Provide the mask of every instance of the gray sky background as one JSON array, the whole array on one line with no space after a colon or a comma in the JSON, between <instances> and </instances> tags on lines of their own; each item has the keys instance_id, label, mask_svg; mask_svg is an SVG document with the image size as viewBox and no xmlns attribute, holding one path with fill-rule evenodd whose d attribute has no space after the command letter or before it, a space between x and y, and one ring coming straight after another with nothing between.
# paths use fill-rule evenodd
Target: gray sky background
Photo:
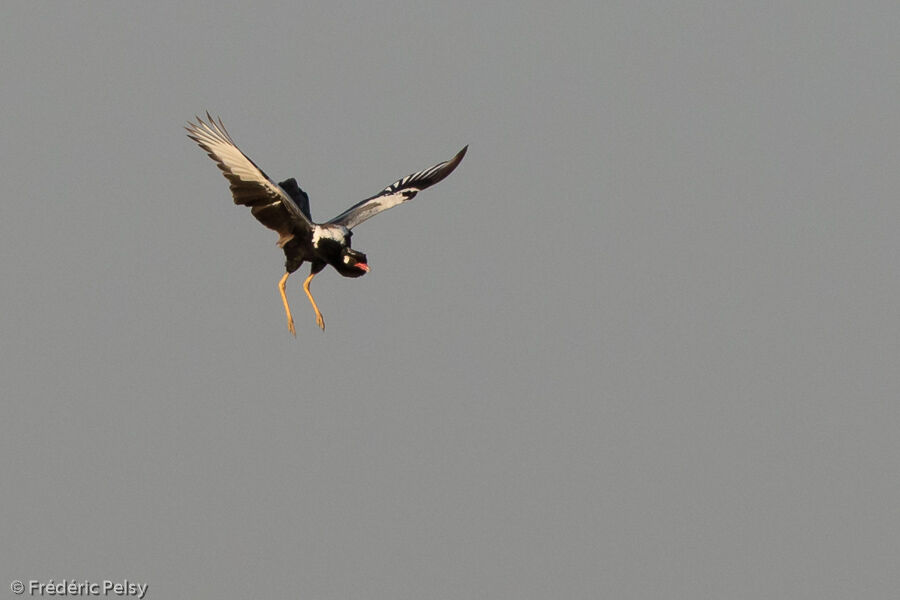
<instances>
[{"instance_id":1,"label":"gray sky background","mask_svg":"<svg viewBox=\"0 0 900 600\"><path fill-rule=\"evenodd\" d=\"M0 211L0 407L0 576L2 580L123 579L150 583L150 598L636 598L888 598L900 590L900 322L899 311L900 9L895 2L740 3L722 2L327 2L302 3L4 3L0 9L0 161L5 183ZM296 276L288 285L299 336L289 336L275 285L284 268L274 235L231 201L225 179L181 127L206 109L221 116L241 148L275 179L295 176L311 197L313 217L324 221L398 178L472 146L460 169L437 187L357 228L353 245L368 254L372 272L354 281L327 270L312 286L329 328L321 334Z\"/></svg>"}]
</instances>

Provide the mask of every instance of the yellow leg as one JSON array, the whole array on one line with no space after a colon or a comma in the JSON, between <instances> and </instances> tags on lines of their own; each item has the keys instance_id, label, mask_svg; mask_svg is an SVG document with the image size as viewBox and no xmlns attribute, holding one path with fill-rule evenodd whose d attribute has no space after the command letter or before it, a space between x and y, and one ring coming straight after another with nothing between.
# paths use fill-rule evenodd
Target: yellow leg
<instances>
[{"instance_id":1,"label":"yellow leg","mask_svg":"<svg viewBox=\"0 0 900 600\"><path fill-rule=\"evenodd\" d=\"M286 314L289 331L296 337L296 334L293 320L285 290L286 283L290 273L285 273L279 282L278 285Z\"/></svg>"},{"instance_id":2,"label":"yellow leg","mask_svg":"<svg viewBox=\"0 0 900 600\"><path fill-rule=\"evenodd\" d=\"M315 312L317 325L324 331L325 329L324 319L310 291L309 286L311 281L316 274L311 272L304 282L303 288L310 301Z\"/></svg>"}]
</instances>

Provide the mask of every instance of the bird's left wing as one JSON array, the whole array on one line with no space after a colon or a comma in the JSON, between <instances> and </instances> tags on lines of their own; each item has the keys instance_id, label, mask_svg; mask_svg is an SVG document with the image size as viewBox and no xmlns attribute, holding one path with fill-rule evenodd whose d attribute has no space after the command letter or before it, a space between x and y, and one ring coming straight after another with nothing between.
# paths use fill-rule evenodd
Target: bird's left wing
<instances>
[{"instance_id":1,"label":"bird's left wing","mask_svg":"<svg viewBox=\"0 0 900 600\"><path fill-rule=\"evenodd\" d=\"M329 222L331 224L341 225L351 229L375 215L413 198L419 192L439 182L452 173L462 160L466 153L468 146L466 146L451 159L429 168L407 176L390 185L377 194L356 204Z\"/></svg>"},{"instance_id":2,"label":"bird's left wing","mask_svg":"<svg viewBox=\"0 0 900 600\"><path fill-rule=\"evenodd\" d=\"M226 130L221 120L216 121L207 112L207 122L197 116L197 123L189 123L187 127L188 137L200 145L216 163L230 183L230 187L235 204L239 204L254 207L254 215L265 207L279 208L278 203L285 208L293 224L312 230L312 225L308 217L283 188L272 181L257 165L238 148ZM265 225L285 235L281 229L290 227L290 223L279 223L277 228L274 223L263 221Z\"/></svg>"}]
</instances>

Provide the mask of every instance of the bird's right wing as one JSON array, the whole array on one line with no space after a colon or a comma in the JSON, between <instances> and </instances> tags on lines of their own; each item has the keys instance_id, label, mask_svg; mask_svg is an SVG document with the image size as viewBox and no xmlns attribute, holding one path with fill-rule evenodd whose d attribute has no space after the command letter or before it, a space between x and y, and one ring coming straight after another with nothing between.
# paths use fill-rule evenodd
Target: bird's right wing
<instances>
[{"instance_id":1,"label":"bird's right wing","mask_svg":"<svg viewBox=\"0 0 900 600\"><path fill-rule=\"evenodd\" d=\"M197 116L197 123L189 123L187 127L188 137L200 145L216 163L230 183L230 187L235 204L250 206L255 217L267 227L276 231L281 235L280 245L289 240L296 225L311 232L313 226L308 217L285 190L275 183L248 157L240 151L226 130L221 120L216 121L207 112L207 122Z\"/></svg>"},{"instance_id":2,"label":"bird's right wing","mask_svg":"<svg viewBox=\"0 0 900 600\"><path fill-rule=\"evenodd\" d=\"M412 199L419 192L441 181L454 171L462 160L467 150L467 145L451 159L405 177L384 188L381 192L356 204L328 222L351 229L379 213Z\"/></svg>"}]
</instances>

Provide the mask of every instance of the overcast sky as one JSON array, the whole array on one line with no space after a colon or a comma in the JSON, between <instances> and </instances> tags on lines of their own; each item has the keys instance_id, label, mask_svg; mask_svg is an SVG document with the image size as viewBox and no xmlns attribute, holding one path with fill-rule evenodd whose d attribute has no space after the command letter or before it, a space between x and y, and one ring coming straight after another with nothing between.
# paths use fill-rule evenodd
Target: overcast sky
<instances>
[{"instance_id":1,"label":"overcast sky","mask_svg":"<svg viewBox=\"0 0 900 600\"><path fill-rule=\"evenodd\" d=\"M900 68L900 9L895 2L328 2L238 3L4 2L0 11L0 163L4 178L0 218L0 577L2 581L125 580L150 584L149 598L454 599L636 598L887 598L900 589L900 368L900 239ZM347 280L328 268L312 284L328 330L320 332L297 276L288 285L298 332L289 335L276 286L285 261L273 234L232 202L225 179L181 127L206 109L221 117L242 150L276 180L295 176L310 196L313 218L324 221L397 179L471 147L461 166L442 183L356 229L353 246L369 255L370 273Z\"/></svg>"}]
</instances>

